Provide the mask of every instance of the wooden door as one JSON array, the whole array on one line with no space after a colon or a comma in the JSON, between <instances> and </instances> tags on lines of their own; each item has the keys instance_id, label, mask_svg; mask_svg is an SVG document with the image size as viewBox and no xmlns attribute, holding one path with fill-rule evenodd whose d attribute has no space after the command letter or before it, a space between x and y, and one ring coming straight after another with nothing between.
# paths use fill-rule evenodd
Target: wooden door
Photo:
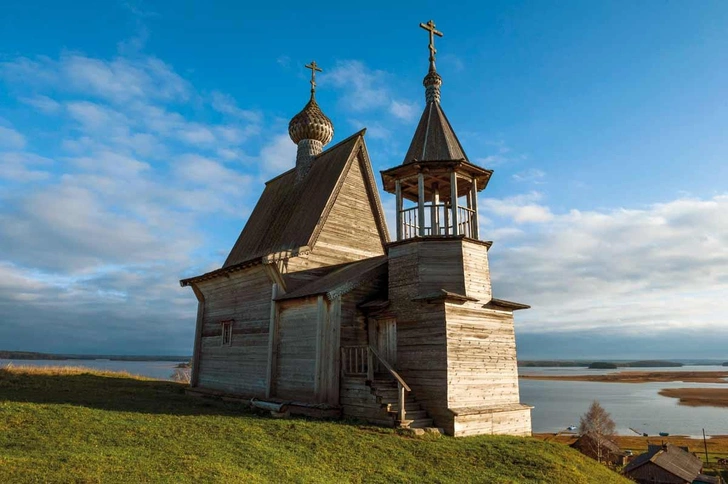
<instances>
[{"instance_id":1,"label":"wooden door","mask_svg":"<svg viewBox=\"0 0 728 484\"><path fill-rule=\"evenodd\" d=\"M379 353L390 365L395 366L396 362L397 337L396 324L396 320L394 319L377 320L377 349Z\"/></svg>"}]
</instances>

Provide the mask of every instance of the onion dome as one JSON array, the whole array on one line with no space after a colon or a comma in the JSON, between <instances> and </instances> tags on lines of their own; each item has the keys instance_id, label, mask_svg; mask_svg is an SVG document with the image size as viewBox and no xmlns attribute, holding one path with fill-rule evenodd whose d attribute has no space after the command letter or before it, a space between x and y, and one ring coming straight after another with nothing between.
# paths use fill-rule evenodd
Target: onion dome
<instances>
[{"instance_id":1,"label":"onion dome","mask_svg":"<svg viewBox=\"0 0 728 484\"><path fill-rule=\"evenodd\" d=\"M291 120L289 124L289 135L293 142L297 144L306 139L319 141L322 145L326 145L333 139L334 131L332 121L322 112L315 99L314 91L312 88L311 98L302 111L295 115Z\"/></svg>"}]
</instances>

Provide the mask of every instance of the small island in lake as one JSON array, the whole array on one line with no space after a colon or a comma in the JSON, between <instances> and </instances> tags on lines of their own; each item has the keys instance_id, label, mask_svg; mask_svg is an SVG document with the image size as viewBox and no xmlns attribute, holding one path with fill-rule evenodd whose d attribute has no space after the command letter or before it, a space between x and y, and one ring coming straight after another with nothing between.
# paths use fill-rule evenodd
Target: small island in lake
<instances>
[{"instance_id":1,"label":"small island in lake","mask_svg":"<svg viewBox=\"0 0 728 484\"><path fill-rule=\"evenodd\" d=\"M617 369L618 367L616 363L606 362L593 362L587 367L590 369Z\"/></svg>"}]
</instances>

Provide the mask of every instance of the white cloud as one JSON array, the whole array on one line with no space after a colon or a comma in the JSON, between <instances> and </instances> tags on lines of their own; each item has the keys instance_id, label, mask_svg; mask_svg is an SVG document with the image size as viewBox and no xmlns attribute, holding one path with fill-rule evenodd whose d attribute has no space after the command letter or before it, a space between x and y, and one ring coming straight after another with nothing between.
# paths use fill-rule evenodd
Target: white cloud
<instances>
[{"instance_id":1,"label":"white cloud","mask_svg":"<svg viewBox=\"0 0 728 484\"><path fill-rule=\"evenodd\" d=\"M260 173L271 174L285 158L292 166L296 147L286 138L287 147L278 138L255 157L247 156L242 146L261 132L263 119L257 112L238 107L231 97L217 92L213 100L201 96L168 65L157 59L136 52L132 58L98 59L71 53L57 58L20 58L0 64L0 76L20 101L35 108L33 116L52 115L62 129L44 134L56 161L35 154L34 138L7 126L0 131L0 180L10 188L2 191L0 207L0 273L14 282L11 286L0 284L0 299L5 325L0 325L0 339L36 349L41 345L26 329L29 320L53 342L46 350L109 351L109 345L119 345L117 351L188 352L194 320L194 298L177 284L180 277L210 268L217 252L227 248L228 240L210 239L205 227L214 213L215 224L233 220L237 231L252 206L251 180ZM253 157L270 165L250 164L245 175L220 160L250 161ZM200 110L223 112L224 123L201 122ZM99 319L104 321L104 330L97 331ZM154 326L152 334L139 329ZM32 190L24 189L26 183L35 183Z\"/></svg>"},{"instance_id":2,"label":"white cloud","mask_svg":"<svg viewBox=\"0 0 728 484\"><path fill-rule=\"evenodd\" d=\"M285 171L295 166L296 155L297 147L291 140L288 134L281 134L273 137L270 142L262 148L259 161L261 170L264 174L271 175L276 175Z\"/></svg>"},{"instance_id":3,"label":"white cloud","mask_svg":"<svg viewBox=\"0 0 728 484\"><path fill-rule=\"evenodd\" d=\"M396 100L392 100L390 106L389 111L396 117L406 121L410 121L414 119L417 115L421 107L416 103L410 103Z\"/></svg>"},{"instance_id":4,"label":"white cloud","mask_svg":"<svg viewBox=\"0 0 728 484\"><path fill-rule=\"evenodd\" d=\"M276 60L277 64L278 64L283 67L286 68L290 67L291 61L290 57L286 55L280 55Z\"/></svg>"},{"instance_id":5,"label":"white cloud","mask_svg":"<svg viewBox=\"0 0 728 484\"><path fill-rule=\"evenodd\" d=\"M40 111L46 114L50 114L58 112L61 108L61 104L54 100L46 96L38 95L30 97L23 97L19 98L20 101L26 104L34 107Z\"/></svg>"},{"instance_id":6,"label":"white cloud","mask_svg":"<svg viewBox=\"0 0 728 484\"><path fill-rule=\"evenodd\" d=\"M537 203L542 199L542 195L537 192L532 192L528 194L509 197L503 199L485 198L481 203L481 211L486 214L494 214L503 217L508 217L518 224L525 223L544 223L552 220L554 216L548 207Z\"/></svg>"},{"instance_id":7,"label":"white cloud","mask_svg":"<svg viewBox=\"0 0 728 484\"><path fill-rule=\"evenodd\" d=\"M600 330L630 334L639 332L656 334L673 329L704 328L721 328L725 326L728 303L722 295L728 291L728 194L707 199L680 199L639 209L616 209L608 211L573 211L560 215L554 215L534 232L520 234L501 248L497 242L492 252L495 294L533 305L533 309L519 314L518 320L525 331L582 330Z\"/></svg>"},{"instance_id":8,"label":"white cloud","mask_svg":"<svg viewBox=\"0 0 728 484\"><path fill-rule=\"evenodd\" d=\"M0 180L11 181L21 183L37 182L48 179L51 175L48 171L36 169L39 166L47 167L53 163L52 160L31 153L21 152L0 152Z\"/></svg>"},{"instance_id":9,"label":"white cloud","mask_svg":"<svg viewBox=\"0 0 728 484\"><path fill-rule=\"evenodd\" d=\"M320 75L322 85L330 84L343 91L341 102L345 108L357 112L383 109L398 119L409 121L415 117L418 111L417 104L399 99L392 92L389 83L392 76L384 71L370 69L360 61L354 60L338 61L334 68Z\"/></svg>"},{"instance_id":10,"label":"white cloud","mask_svg":"<svg viewBox=\"0 0 728 484\"><path fill-rule=\"evenodd\" d=\"M260 123L262 119L261 113L251 110L245 110L238 107L232 96L217 91L213 91L211 98L212 108L221 113L229 115L253 123Z\"/></svg>"},{"instance_id":11,"label":"white cloud","mask_svg":"<svg viewBox=\"0 0 728 484\"><path fill-rule=\"evenodd\" d=\"M26 145L26 140L24 136L17 131L11 128L0 126L0 149L21 149Z\"/></svg>"},{"instance_id":12,"label":"white cloud","mask_svg":"<svg viewBox=\"0 0 728 484\"><path fill-rule=\"evenodd\" d=\"M544 171L535 168L532 168L516 173L512 175L513 180L520 182L530 183L537 184L542 184L544 179L546 175Z\"/></svg>"}]
</instances>

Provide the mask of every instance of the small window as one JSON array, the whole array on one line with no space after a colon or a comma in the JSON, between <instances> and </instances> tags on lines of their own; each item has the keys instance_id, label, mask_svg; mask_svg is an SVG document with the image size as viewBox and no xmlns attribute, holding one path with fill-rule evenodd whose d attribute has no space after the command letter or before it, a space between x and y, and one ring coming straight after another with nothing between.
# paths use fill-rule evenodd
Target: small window
<instances>
[{"instance_id":1,"label":"small window","mask_svg":"<svg viewBox=\"0 0 728 484\"><path fill-rule=\"evenodd\" d=\"M232 319L227 321L221 321L222 330L221 345L224 346L231 346L233 331L232 333L233 323Z\"/></svg>"}]
</instances>

